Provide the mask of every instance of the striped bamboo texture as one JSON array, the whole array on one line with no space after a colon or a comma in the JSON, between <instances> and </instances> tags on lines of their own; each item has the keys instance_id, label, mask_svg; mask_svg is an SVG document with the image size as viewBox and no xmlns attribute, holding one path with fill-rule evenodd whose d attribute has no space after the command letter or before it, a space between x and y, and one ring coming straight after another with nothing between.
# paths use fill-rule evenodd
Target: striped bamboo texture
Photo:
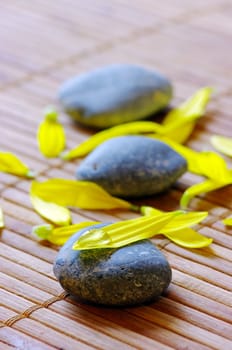
<instances>
[{"instance_id":1,"label":"striped bamboo texture","mask_svg":"<svg viewBox=\"0 0 232 350\"><path fill-rule=\"evenodd\" d=\"M72 178L78 161L66 163L58 159L48 160L42 157L38 151L36 141L36 130L45 106L53 104L57 106L56 95L59 85L66 79L74 75L108 63L121 62L137 63L160 70L172 80L175 88L173 106L182 101L202 86L214 86L215 94L205 117L200 120L189 142L190 146L198 150L212 150L209 141L210 135L217 133L232 137L232 23L232 4L230 0L168 0L164 1L152 0L62 0L56 1L34 0L9 0L0 2L0 133L0 150L14 152L39 174L39 179L57 177ZM168 291L158 302L145 306L123 309L99 308L76 303L63 291L53 275L52 264L57 253L57 246L39 244L31 235L31 227L44 222L33 210L28 197L30 182L8 174L0 173L1 205L4 211L6 226L2 231L0 238L0 350L21 349L39 350L114 349L184 349L232 349L232 239L232 230L222 225L221 220L232 213L232 185L191 201L191 209L209 211L209 216L199 228L200 232L213 238L214 242L210 248L197 250L185 250L160 237L153 240L167 257L173 269L173 280ZM187 186L200 179L187 173L170 192L142 202L166 210L177 209L181 194ZM92 219L105 221L130 218L136 214L119 211L103 212L86 211L75 209L73 213L74 222ZM61 118L68 136L68 148L72 147L89 136L90 132L74 125L62 111ZM228 164L232 165L231 159L227 158Z\"/></svg>"}]
</instances>

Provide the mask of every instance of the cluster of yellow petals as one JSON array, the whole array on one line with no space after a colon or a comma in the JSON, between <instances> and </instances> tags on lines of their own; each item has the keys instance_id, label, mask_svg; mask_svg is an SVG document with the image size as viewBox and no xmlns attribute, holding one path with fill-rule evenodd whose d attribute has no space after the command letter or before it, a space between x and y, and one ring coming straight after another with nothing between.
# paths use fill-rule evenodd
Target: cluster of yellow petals
<instances>
[{"instance_id":1,"label":"cluster of yellow petals","mask_svg":"<svg viewBox=\"0 0 232 350\"><path fill-rule=\"evenodd\" d=\"M112 196L99 186L92 182L60 179L51 179L43 182L33 181L31 185L30 196L33 207L41 216L55 225L48 224L35 227L33 232L41 239L46 239L55 244L62 245L74 233L83 228L87 228L87 232L75 243L74 249L87 249L106 247L118 247L145 238L150 238L160 233L175 243L188 248L198 248L207 246L213 241L209 238L205 237L193 230L191 226L201 221L207 216L207 212L190 212L178 211L165 213L150 207L144 207L138 208L129 202ZM182 196L180 206L186 208L190 200L196 195L214 190L232 183L232 170L228 168L224 159L215 152L197 152L183 145L193 131L196 122L204 113L212 92L211 88L207 87L199 90L183 104L169 112L161 124L149 121L140 121L123 124L97 133L70 151L63 152L65 145L65 133L63 127L58 121L58 114L52 109L47 109L44 119L39 126L37 133L38 148L45 157L55 157L60 156L65 159L71 159L85 156L100 144L113 137L132 134L141 134L159 139L166 143L187 160L189 171L205 177L204 181L193 185L186 190ZM99 222L88 221L72 225L71 213L68 207L75 207L92 210L98 209L105 210L118 208L141 211L144 216L131 220L119 222L100 228L88 229ZM0 171L7 172L18 176L33 177L32 171L14 154L7 152L0 152ZM232 139L218 135L213 135L210 142L218 151L228 156L232 156ZM0 208L0 229L4 226L3 214ZM232 217L223 220L224 225L232 225Z\"/></svg>"}]
</instances>

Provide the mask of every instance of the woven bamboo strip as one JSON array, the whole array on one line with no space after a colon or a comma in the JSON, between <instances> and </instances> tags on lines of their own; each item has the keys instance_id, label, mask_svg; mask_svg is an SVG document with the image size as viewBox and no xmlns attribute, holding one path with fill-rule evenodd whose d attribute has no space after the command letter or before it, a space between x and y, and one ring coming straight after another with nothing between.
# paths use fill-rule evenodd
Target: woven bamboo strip
<instances>
[{"instance_id":1,"label":"woven bamboo strip","mask_svg":"<svg viewBox=\"0 0 232 350\"><path fill-rule=\"evenodd\" d=\"M4 273L7 273L8 275L18 279L31 285L35 287L39 285L40 285L40 289L45 291L50 294L55 295L56 295L62 292L62 288L56 283L56 281L42 275L30 269L13 262L7 259L0 257L0 261L2 266L3 269L4 267ZM13 272L17 270L17 275Z\"/></svg>"},{"instance_id":2,"label":"woven bamboo strip","mask_svg":"<svg viewBox=\"0 0 232 350\"><path fill-rule=\"evenodd\" d=\"M94 313L102 316L106 319L112 320L112 321L132 330L149 338L157 340L172 347L176 349L180 344L184 344L194 350L198 348L204 349L210 349L207 346L186 338L180 334L176 330L167 329L167 326L164 327L157 322L149 321L131 313L129 308L127 311L127 315L125 316L124 312L118 310L116 313L112 313L112 310L108 309L100 310L97 308L85 306L83 307ZM175 325L178 320L175 320Z\"/></svg>"},{"instance_id":3,"label":"woven bamboo strip","mask_svg":"<svg viewBox=\"0 0 232 350\"><path fill-rule=\"evenodd\" d=\"M9 257L13 260L19 264L27 266L32 266L34 270L38 271L43 274L49 276L53 276L51 269L51 265L48 263L30 255L20 251L16 249L2 243L0 247L0 254L4 257Z\"/></svg>"},{"instance_id":4,"label":"woven bamboo strip","mask_svg":"<svg viewBox=\"0 0 232 350\"><path fill-rule=\"evenodd\" d=\"M4 307L5 306L0 306L0 323L1 327L3 325L1 324L4 320L15 316L16 314L15 312L9 309Z\"/></svg>"},{"instance_id":5,"label":"woven bamboo strip","mask_svg":"<svg viewBox=\"0 0 232 350\"><path fill-rule=\"evenodd\" d=\"M230 333L231 325L230 321L226 322L218 319L217 321L215 320L215 316L210 316L205 314L205 312L200 312L197 310L195 310L191 307L184 306L180 303L170 300L166 299L168 298L164 298L160 301L157 309L162 312L184 320L196 326L218 335L223 338L231 340L232 336ZM151 308L153 309L149 311L151 315L156 313L156 308ZM215 329L215 321L217 322L217 329ZM222 338L217 340L222 341Z\"/></svg>"},{"instance_id":6,"label":"woven bamboo strip","mask_svg":"<svg viewBox=\"0 0 232 350\"><path fill-rule=\"evenodd\" d=\"M173 272L173 284L176 285L183 287L198 294L226 305L232 307L231 292L217 286L213 285L206 281L201 280L201 281L195 276L192 275L190 276L180 270L174 269Z\"/></svg>"},{"instance_id":7,"label":"woven bamboo strip","mask_svg":"<svg viewBox=\"0 0 232 350\"><path fill-rule=\"evenodd\" d=\"M169 314L166 314L157 310L151 310L145 307L142 309L132 310L131 312L143 318L152 322L156 322L162 326L168 329L173 330L178 334L178 333L188 338L205 345L214 349L222 348L224 346L231 346L231 341L226 340L223 336L219 336L209 331L203 330L205 329L200 328L200 322L203 323L203 320L200 321L198 326L193 325L188 322L182 321L179 317L177 322L175 317Z\"/></svg>"},{"instance_id":8,"label":"woven bamboo strip","mask_svg":"<svg viewBox=\"0 0 232 350\"><path fill-rule=\"evenodd\" d=\"M112 321L106 319L99 312L99 316L93 314L93 313L83 309L76 305L62 301L51 305L50 309L63 315L68 318L70 317L77 322L83 323L89 326L93 326L104 333L112 334L113 336L117 338L125 341L129 344L136 347L141 340L145 348L156 347L162 349L162 345L154 340L155 339L149 339L144 336L140 335L132 330L123 327L112 319ZM126 320L127 316L125 312L124 317ZM167 346L163 345L165 349Z\"/></svg>"},{"instance_id":9,"label":"woven bamboo strip","mask_svg":"<svg viewBox=\"0 0 232 350\"><path fill-rule=\"evenodd\" d=\"M4 327L0 329L0 336L2 341L4 342L2 346L2 348L0 344L0 349L3 350L7 349L8 344L9 344L9 348L12 349L12 347L19 348L25 347L36 350L41 350L39 349L48 350L58 349L52 346L50 346L23 333L14 329Z\"/></svg>"},{"instance_id":10,"label":"woven bamboo strip","mask_svg":"<svg viewBox=\"0 0 232 350\"><path fill-rule=\"evenodd\" d=\"M22 334L26 334L30 336L30 338L42 341L44 343L54 347L57 349L64 348L68 350L72 350L79 347L81 349L88 350L92 349L96 349L95 344L87 344L79 339L68 336L49 327L40 323L30 319L24 318L14 324L13 328L17 330Z\"/></svg>"},{"instance_id":11,"label":"woven bamboo strip","mask_svg":"<svg viewBox=\"0 0 232 350\"><path fill-rule=\"evenodd\" d=\"M171 243L166 246L166 250L173 253L177 255L185 258L188 260L196 262L202 265L204 265L226 274L231 277L232 273L232 263L231 261L227 261L221 257L218 257L216 253L215 254L214 246L211 246L211 248L201 249L199 252L193 249L194 250L187 250L180 247Z\"/></svg>"},{"instance_id":12,"label":"woven bamboo strip","mask_svg":"<svg viewBox=\"0 0 232 350\"><path fill-rule=\"evenodd\" d=\"M12 346L11 345L7 345L7 344L1 341L0 342L0 350L12 350ZM0 332L1 334L1 329Z\"/></svg>"},{"instance_id":13,"label":"woven bamboo strip","mask_svg":"<svg viewBox=\"0 0 232 350\"><path fill-rule=\"evenodd\" d=\"M50 299L51 295L39 289L29 285L17 279L0 272L0 283L1 287L8 291L9 291L16 294L16 295L24 297L31 301L35 303L41 303L45 300Z\"/></svg>"},{"instance_id":14,"label":"woven bamboo strip","mask_svg":"<svg viewBox=\"0 0 232 350\"><path fill-rule=\"evenodd\" d=\"M207 266L201 265L198 263L192 261L186 260L181 256L178 256L174 254L170 254L169 252L166 252L166 255L170 262L173 267L184 272L194 276L200 279L210 283L213 285L223 288L228 291L231 291L231 281L230 277L223 273L217 271Z\"/></svg>"},{"instance_id":15,"label":"woven bamboo strip","mask_svg":"<svg viewBox=\"0 0 232 350\"><path fill-rule=\"evenodd\" d=\"M1 303L6 307L9 309L11 309L17 313L21 313L25 310L34 305L31 301L27 300L26 299L8 291L2 288L0 289Z\"/></svg>"},{"instance_id":16,"label":"woven bamboo strip","mask_svg":"<svg viewBox=\"0 0 232 350\"><path fill-rule=\"evenodd\" d=\"M204 296L197 293L197 291L192 291L179 285L175 284L169 288L168 297L169 298L180 303L191 307L204 313L223 320L226 322L230 323L231 319L231 308L226 305L221 303L221 301L216 301Z\"/></svg>"},{"instance_id":17,"label":"woven bamboo strip","mask_svg":"<svg viewBox=\"0 0 232 350\"><path fill-rule=\"evenodd\" d=\"M22 237L22 234L15 233L11 231L4 230L4 232L2 235L2 242L13 248L15 248L26 253L30 254L51 264L53 260L54 260L57 253L56 250L59 248L51 245L46 246L45 244L40 243L31 237L31 233L29 233L28 237Z\"/></svg>"}]
</instances>

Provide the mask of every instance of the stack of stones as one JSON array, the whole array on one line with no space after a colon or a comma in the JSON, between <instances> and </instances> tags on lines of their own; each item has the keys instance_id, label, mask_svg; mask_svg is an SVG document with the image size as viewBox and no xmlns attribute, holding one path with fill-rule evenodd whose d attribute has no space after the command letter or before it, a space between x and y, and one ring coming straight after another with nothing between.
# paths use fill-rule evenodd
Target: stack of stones
<instances>
[{"instance_id":1,"label":"stack of stones","mask_svg":"<svg viewBox=\"0 0 232 350\"><path fill-rule=\"evenodd\" d=\"M171 280L171 269L168 262L162 253L148 240L144 240L116 249L95 249L80 251L73 251L72 245L89 227L73 235L60 251L54 265L54 272L64 289L81 301L100 305L119 306L137 305L152 301L158 298L168 286ZM66 112L79 123L92 128L106 128L119 124L144 119L166 108L172 96L172 88L168 79L158 73L139 66L126 64L118 64L99 69L79 76L66 82L60 89L59 98ZM110 139L99 146L81 163L76 172L76 179L95 182L112 194L119 197L134 198L149 196L162 192L170 188L187 169L186 160L165 144L157 140L141 136L124 136ZM99 227L107 225L102 223Z\"/></svg>"}]
</instances>

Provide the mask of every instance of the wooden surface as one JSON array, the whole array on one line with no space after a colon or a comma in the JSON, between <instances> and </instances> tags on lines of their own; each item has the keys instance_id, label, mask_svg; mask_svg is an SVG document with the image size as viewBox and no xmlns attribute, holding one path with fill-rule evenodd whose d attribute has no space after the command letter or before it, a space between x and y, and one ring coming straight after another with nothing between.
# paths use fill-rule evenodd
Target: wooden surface
<instances>
[{"instance_id":1,"label":"wooden surface","mask_svg":"<svg viewBox=\"0 0 232 350\"><path fill-rule=\"evenodd\" d=\"M0 123L1 127L0 148L17 154L32 168L38 172L41 179L56 177L72 178L78 162L66 163L58 159L48 160L41 156L36 145L36 130L45 106L53 104L57 106L56 97L57 89L64 80L74 75L105 64L117 62L137 63L159 70L172 79L175 90L174 106L201 87L209 85L215 87L215 94L210 104L205 117L200 120L188 144L196 150L211 149L209 138L214 132L232 137L232 21L232 4L230 0L167 0L163 1L151 0L62 0L56 1L34 0L8 0L0 2ZM1 205L4 211L6 224L0 239L0 350L17 349L69 350L82 349L205 349L232 349L232 277L232 230L222 225L221 220L231 214L232 204L232 186L196 199L191 202L191 209L210 211L209 218L199 227L199 231L215 239L210 248L198 250L183 249L162 238L153 240L167 257L173 269L173 280L167 293L156 303L146 306L118 310L84 305L72 302L59 285L52 272L52 264L57 252L55 247L38 244L31 234L32 226L44 222L33 210L28 197L30 182L11 175L0 173ZM187 173L170 192L144 202L166 210L177 209L182 190L199 179ZM74 223L88 219L108 220L134 217L131 213L119 211L105 212L92 212L75 209L73 213ZM74 126L65 114L60 115L68 136L68 147L72 147L89 135L86 130Z\"/></svg>"}]
</instances>

